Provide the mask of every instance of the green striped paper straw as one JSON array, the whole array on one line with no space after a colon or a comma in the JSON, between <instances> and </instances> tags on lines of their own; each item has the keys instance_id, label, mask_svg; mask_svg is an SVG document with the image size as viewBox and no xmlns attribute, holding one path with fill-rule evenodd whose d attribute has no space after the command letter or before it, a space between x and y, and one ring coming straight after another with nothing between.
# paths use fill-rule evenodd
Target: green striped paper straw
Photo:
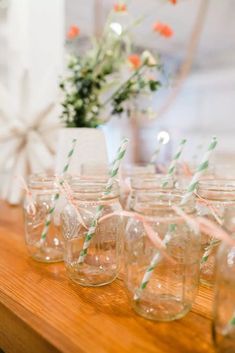
<instances>
[{"instance_id":1,"label":"green striped paper straw","mask_svg":"<svg viewBox=\"0 0 235 353\"><path fill-rule=\"evenodd\" d=\"M211 155L215 148L217 144L217 140L216 137L213 137L207 151L203 157L201 162L198 167L188 187L185 195L184 196L181 204L184 205L189 199L195 191L198 185L199 179L208 168L209 164L209 160L211 156ZM211 242L205 251L203 255L200 264L201 268L207 260L212 251L213 247L216 246L217 240L212 240Z\"/></svg>"},{"instance_id":2,"label":"green striped paper straw","mask_svg":"<svg viewBox=\"0 0 235 353\"><path fill-rule=\"evenodd\" d=\"M150 160L150 164L155 164L157 160L159 154L160 154L162 146L163 146L164 139L161 137L158 141L158 145L152 156Z\"/></svg>"},{"instance_id":3,"label":"green striped paper straw","mask_svg":"<svg viewBox=\"0 0 235 353\"><path fill-rule=\"evenodd\" d=\"M180 143L177 151L173 157L173 158L168 169L167 175L170 177L173 177L175 173L176 169L176 167L177 163L181 156L184 148L187 141L186 139L182 139ZM164 187L166 187L168 183L168 181L166 181L161 185Z\"/></svg>"},{"instance_id":4,"label":"green striped paper straw","mask_svg":"<svg viewBox=\"0 0 235 353\"><path fill-rule=\"evenodd\" d=\"M200 177L201 177L208 168L209 164L209 160L211 156L211 155L215 148L217 144L217 138L215 137L213 137L211 142L209 146L207 151L203 157L190 183L184 196L182 200L181 205L184 205L190 198L195 191L198 185Z\"/></svg>"},{"instance_id":5,"label":"green striped paper straw","mask_svg":"<svg viewBox=\"0 0 235 353\"><path fill-rule=\"evenodd\" d=\"M209 146L207 151L203 158L201 163L192 179L185 195L182 200L181 205L182 207L187 202L192 195L196 188L199 180L201 176L205 171L208 167L209 163L209 159L213 150L216 147L217 143L216 137L213 137L212 141ZM141 293L147 285L149 281L154 270L161 259L159 251L153 258L150 264L145 273L139 289L135 295L133 300L139 300ZM166 246L170 241L175 230L176 224L171 224L168 231L164 237L163 242ZM173 159L177 161L183 151L180 152L180 147L186 143L186 140L182 140L179 149ZM168 174L170 170L173 174L176 165L176 161L174 164L170 165Z\"/></svg>"},{"instance_id":6,"label":"green striped paper straw","mask_svg":"<svg viewBox=\"0 0 235 353\"><path fill-rule=\"evenodd\" d=\"M51 222L52 216L55 210L57 200L59 199L61 193L57 192L54 197L52 204L46 217L46 218L43 230L41 234L41 238L40 243L43 244L47 236ZM65 165L62 172L62 177L67 172L71 161L72 155L73 155L77 139L73 139L71 148L67 156L66 164ZM63 180L61 180L60 182L61 186L63 184Z\"/></svg>"},{"instance_id":7,"label":"green striped paper straw","mask_svg":"<svg viewBox=\"0 0 235 353\"><path fill-rule=\"evenodd\" d=\"M139 300L143 290L146 288L152 275L154 270L160 261L161 261L162 257L161 253L158 251L153 257L151 261L149 266L145 272L141 283L140 286L136 292L134 296L134 300L136 301ZM176 225L170 223L168 231L165 236L162 242L166 247L168 243L169 243L171 239L171 235L175 230Z\"/></svg>"},{"instance_id":8,"label":"green striped paper straw","mask_svg":"<svg viewBox=\"0 0 235 353\"><path fill-rule=\"evenodd\" d=\"M146 287L150 279L155 268L161 260L162 256L160 252L157 252L152 259L149 266L146 271L143 278L139 288L134 296L134 300L139 300L142 292ZM171 177L175 174L176 165L182 153L187 140L186 139L182 139L179 146L177 151L174 156L168 170L168 176ZM170 224L169 227L168 231L164 237L163 242L163 243L166 247L169 242L170 242L172 235L172 234L175 230L176 226L175 224ZM162 187L166 187L168 183L168 181L164 181L166 182L163 182Z\"/></svg>"},{"instance_id":9,"label":"green striped paper straw","mask_svg":"<svg viewBox=\"0 0 235 353\"><path fill-rule=\"evenodd\" d=\"M70 164L73 153L74 153L75 147L77 140L75 137L72 141L72 145L70 150L67 156L67 162L63 169L62 174L63 175L67 172Z\"/></svg>"},{"instance_id":10,"label":"green striped paper straw","mask_svg":"<svg viewBox=\"0 0 235 353\"><path fill-rule=\"evenodd\" d=\"M103 194L107 195L111 192L116 175L117 176L120 166L120 164L126 152L127 145L129 141L126 137L122 141L120 146L117 152L117 155L112 164L112 167L109 174L110 176L105 189L105 193Z\"/></svg>"},{"instance_id":11,"label":"green striped paper straw","mask_svg":"<svg viewBox=\"0 0 235 353\"><path fill-rule=\"evenodd\" d=\"M109 174L109 178L105 188L104 194L103 198L111 193L114 182L119 170L120 164L126 152L127 145L129 141L126 137L121 143L121 144L117 152L117 155L113 162L112 161L111 168ZM87 254L90 243L95 233L98 222L99 219L102 213L104 206L102 205L98 205L100 206L97 206L95 214L88 231L85 237L85 239L82 250L81 250L78 261L79 264L83 264L85 258Z\"/></svg>"}]
</instances>

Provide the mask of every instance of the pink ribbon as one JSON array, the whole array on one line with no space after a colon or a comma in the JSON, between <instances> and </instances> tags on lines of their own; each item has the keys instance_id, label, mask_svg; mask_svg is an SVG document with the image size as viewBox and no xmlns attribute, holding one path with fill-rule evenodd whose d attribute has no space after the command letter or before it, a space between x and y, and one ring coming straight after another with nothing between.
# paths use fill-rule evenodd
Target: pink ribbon
<instances>
[{"instance_id":1,"label":"pink ribbon","mask_svg":"<svg viewBox=\"0 0 235 353\"><path fill-rule=\"evenodd\" d=\"M222 225L223 223L223 222L220 217L220 215L219 215L217 210L216 209L209 201L202 197L197 193L195 192L196 197L198 198L201 203L206 205L215 219L218 223L218 224Z\"/></svg>"},{"instance_id":2,"label":"pink ribbon","mask_svg":"<svg viewBox=\"0 0 235 353\"><path fill-rule=\"evenodd\" d=\"M58 177L56 177L58 184L59 189L62 194L64 195L68 202L75 210L79 221L86 230L89 228L85 225L85 224L81 215L78 209L80 209L79 208L75 199L74 200L73 192L70 186L66 180L63 180L63 183L61 183Z\"/></svg>"},{"instance_id":3,"label":"pink ribbon","mask_svg":"<svg viewBox=\"0 0 235 353\"><path fill-rule=\"evenodd\" d=\"M180 165L182 165L183 172L186 177L192 177L193 175L193 174L189 165L187 162L184 162Z\"/></svg>"},{"instance_id":4,"label":"pink ribbon","mask_svg":"<svg viewBox=\"0 0 235 353\"><path fill-rule=\"evenodd\" d=\"M144 216L134 212L124 211L119 211L111 213L110 213L104 216L99 219L99 223L111 217L115 216L119 216L130 217L142 223L148 237L154 246L172 263L176 263L175 262L165 251L166 247L163 243L157 232L155 232L147 220L146 216Z\"/></svg>"},{"instance_id":5,"label":"pink ribbon","mask_svg":"<svg viewBox=\"0 0 235 353\"><path fill-rule=\"evenodd\" d=\"M212 232L213 233L213 237L223 241L227 243L227 244L231 246L235 246L235 239L232 238L224 229L220 227L215 223L203 217L197 217L196 219L199 225L201 232L211 236Z\"/></svg>"},{"instance_id":6,"label":"pink ribbon","mask_svg":"<svg viewBox=\"0 0 235 353\"><path fill-rule=\"evenodd\" d=\"M196 227L203 233L204 233L210 236L213 234L213 237L219 240L221 240L227 243L228 245L235 246L235 239L232 238L223 228L219 226L214 222L204 217L195 217L195 218L188 215L180 208L176 206L173 206L173 208L177 214L181 215L189 225Z\"/></svg>"},{"instance_id":7,"label":"pink ribbon","mask_svg":"<svg viewBox=\"0 0 235 353\"><path fill-rule=\"evenodd\" d=\"M180 221L185 221L196 234L200 232L199 231L209 235L213 234L213 236L219 240L221 240L232 246L235 246L235 240L223 229L214 222L202 217L193 217L185 213L182 208L175 206L171 206L177 215L181 217ZM143 223L146 233L153 245L161 251L165 257L172 262L175 261L168 255L164 249L166 248L162 241L157 232L156 233L150 225L149 222L157 221L152 218L146 217L134 212L122 211L118 212L110 213L100 218L99 222L101 222L108 218L116 215L120 216L131 217ZM169 218L161 221L169 222ZM171 217L171 223L174 223L174 221Z\"/></svg>"},{"instance_id":8,"label":"pink ribbon","mask_svg":"<svg viewBox=\"0 0 235 353\"><path fill-rule=\"evenodd\" d=\"M167 170L166 166L162 165L164 164L157 163L157 169L160 173L165 174L167 174Z\"/></svg>"},{"instance_id":9,"label":"pink ribbon","mask_svg":"<svg viewBox=\"0 0 235 353\"><path fill-rule=\"evenodd\" d=\"M26 209L27 213L28 213L34 216L36 213L36 209L35 204L32 193L29 189L23 177L21 176L15 176L15 177L20 183L23 190L25 191L26 195Z\"/></svg>"}]
</instances>

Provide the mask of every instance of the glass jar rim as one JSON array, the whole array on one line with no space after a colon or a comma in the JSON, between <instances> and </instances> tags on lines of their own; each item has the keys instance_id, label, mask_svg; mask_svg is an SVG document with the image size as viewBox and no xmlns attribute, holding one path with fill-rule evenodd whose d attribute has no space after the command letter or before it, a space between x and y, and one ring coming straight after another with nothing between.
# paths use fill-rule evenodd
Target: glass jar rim
<instances>
[{"instance_id":1,"label":"glass jar rim","mask_svg":"<svg viewBox=\"0 0 235 353\"><path fill-rule=\"evenodd\" d=\"M196 173L198 167L198 163L191 161L185 161L183 162L178 162L176 165L176 173L177 175L179 171L178 169L184 165L187 164L187 165L190 169L192 173L192 174ZM214 171L215 167L214 165L210 163L208 167L204 172L204 175L207 175L209 179L209 175L214 175Z\"/></svg>"},{"instance_id":2,"label":"glass jar rim","mask_svg":"<svg viewBox=\"0 0 235 353\"><path fill-rule=\"evenodd\" d=\"M92 199L93 198L98 198L102 197L104 200L107 199L115 198L119 197L119 185L117 180L114 180L111 192L107 195L104 194L106 185L107 185L108 178L93 177L87 176L74 176L70 178L69 184L74 194L75 198L79 198L83 199L87 196Z\"/></svg>"},{"instance_id":3,"label":"glass jar rim","mask_svg":"<svg viewBox=\"0 0 235 353\"><path fill-rule=\"evenodd\" d=\"M151 189L155 187L157 188L162 188L169 189L173 188L174 184L174 179L172 176L161 174L154 174L152 175L144 175L136 176L131 178L131 185L132 189L137 190L142 190L140 189L147 190L153 190ZM164 186L164 183L168 184Z\"/></svg>"},{"instance_id":4,"label":"glass jar rim","mask_svg":"<svg viewBox=\"0 0 235 353\"><path fill-rule=\"evenodd\" d=\"M145 175L154 175L155 173L155 166L152 164L138 163L140 164L126 164L122 167L122 171L125 176L129 177Z\"/></svg>"},{"instance_id":5,"label":"glass jar rim","mask_svg":"<svg viewBox=\"0 0 235 353\"><path fill-rule=\"evenodd\" d=\"M29 175L28 180L28 184L29 188L34 189L58 189L58 181L57 179L59 176L53 173L37 173ZM66 174L64 177L67 181L70 179L70 176Z\"/></svg>"},{"instance_id":6,"label":"glass jar rim","mask_svg":"<svg viewBox=\"0 0 235 353\"><path fill-rule=\"evenodd\" d=\"M235 179L217 178L209 179L203 179L199 181L199 188L200 188L212 190L218 191L216 190L226 191L235 190Z\"/></svg>"},{"instance_id":7,"label":"glass jar rim","mask_svg":"<svg viewBox=\"0 0 235 353\"><path fill-rule=\"evenodd\" d=\"M235 201L235 179L215 178L213 179L206 179L200 180L198 185L198 189L197 191L199 196L208 199L222 201Z\"/></svg>"},{"instance_id":8,"label":"glass jar rim","mask_svg":"<svg viewBox=\"0 0 235 353\"><path fill-rule=\"evenodd\" d=\"M173 206L182 207L184 211L186 214L191 214L195 212L195 197L193 194L187 201L183 206L181 206L181 203L185 194L185 192L175 189L171 189L173 190L160 191L144 192L139 195L137 195L136 200L134 207L134 211L139 212L154 209L156 212L161 211L173 211Z\"/></svg>"}]
</instances>

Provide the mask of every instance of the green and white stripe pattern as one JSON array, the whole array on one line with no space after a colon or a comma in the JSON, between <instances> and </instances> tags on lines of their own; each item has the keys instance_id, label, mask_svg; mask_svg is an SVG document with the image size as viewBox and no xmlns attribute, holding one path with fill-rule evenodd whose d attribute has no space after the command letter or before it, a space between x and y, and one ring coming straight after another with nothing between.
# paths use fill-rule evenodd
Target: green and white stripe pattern
<instances>
[{"instance_id":1,"label":"green and white stripe pattern","mask_svg":"<svg viewBox=\"0 0 235 353\"><path fill-rule=\"evenodd\" d=\"M161 261L162 257L161 253L158 251L154 256L151 261L149 266L146 271L144 275L141 283L140 286L136 292L134 296L134 300L139 300L143 290L146 288L152 275L154 270L160 261ZM171 238L176 226L174 224L170 224L169 227L168 231L165 236L162 242L166 247L169 242L170 242Z\"/></svg>"},{"instance_id":2,"label":"green and white stripe pattern","mask_svg":"<svg viewBox=\"0 0 235 353\"><path fill-rule=\"evenodd\" d=\"M173 157L173 158L168 169L167 175L170 177L173 177L175 173L176 169L176 167L177 163L181 156L184 148L187 141L186 139L182 139L179 146L177 151ZM162 186L165 187L167 186L168 182L169 181L165 181Z\"/></svg>"},{"instance_id":3,"label":"green and white stripe pattern","mask_svg":"<svg viewBox=\"0 0 235 353\"><path fill-rule=\"evenodd\" d=\"M72 145L70 150L67 156L67 162L63 169L62 174L64 175L68 170L71 160L73 154L75 149L75 145L76 145L77 140L76 138L72 140Z\"/></svg>"},{"instance_id":4,"label":"green and white stripe pattern","mask_svg":"<svg viewBox=\"0 0 235 353\"><path fill-rule=\"evenodd\" d=\"M152 259L150 264L145 273L143 279L139 288L135 294L134 296L134 300L139 300L142 292L146 287L147 286L150 279L154 270L162 258L161 252L157 252ZM180 143L179 147L173 158L168 170L168 176L173 176L175 172L176 166L177 163L183 151L183 149L186 143L186 139L183 139ZM162 241L165 246L169 243L172 237L172 233L174 233L176 226L175 224L170 224L169 227L168 231L164 237L163 241ZM166 187L169 181L165 181L161 186Z\"/></svg>"},{"instance_id":5,"label":"green and white stripe pattern","mask_svg":"<svg viewBox=\"0 0 235 353\"><path fill-rule=\"evenodd\" d=\"M155 164L157 160L159 153L160 155L161 150L164 140L163 138L160 138L158 142L158 145L151 158L150 163L151 164Z\"/></svg>"},{"instance_id":6,"label":"green and white stripe pattern","mask_svg":"<svg viewBox=\"0 0 235 353\"><path fill-rule=\"evenodd\" d=\"M198 184L198 182L201 176L208 167L211 154L217 144L217 140L214 136L209 146L207 151L203 158L201 163L191 181L186 193L181 202L181 206L185 205L195 190ZM145 273L141 284L134 297L134 301L140 299L141 294L148 284L154 270L162 258L160 252L156 253L151 262ZM168 171L168 174L172 176L174 173L177 161L179 159L186 141L187 140L182 140L180 144L179 148L173 159ZM165 246L169 243L175 230L176 226L175 224L171 224L168 231L164 237L163 242Z\"/></svg>"},{"instance_id":7,"label":"green and white stripe pattern","mask_svg":"<svg viewBox=\"0 0 235 353\"><path fill-rule=\"evenodd\" d=\"M51 222L52 216L55 210L57 200L59 199L61 193L57 192L54 197L53 200L52 205L50 208L46 218L43 230L41 234L41 238L40 243L43 244L47 236ZM73 139L71 148L67 156L66 164L65 165L62 172L62 178L64 175L68 170L75 147L77 139ZM63 178L60 182L61 186L63 183Z\"/></svg>"},{"instance_id":8,"label":"green and white stripe pattern","mask_svg":"<svg viewBox=\"0 0 235 353\"><path fill-rule=\"evenodd\" d=\"M207 151L203 157L201 162L198 167L188 187L187 191L182 200L181 205L184 206L195 191L198 185L199 179L208 168L209 164L209 159L217 144L217 140L216 137L213 137ZM205 262L206 262L214 247L217 245L218 241L213 239L205 251L203 255L200 263L200 267L202 268Z\"/></svg>"},{"instance_id":9,"label":"green and white stripe pattern","mask_svg":"<svg viewBox=\"0 0 235 353\"><path fill-rule=\"evenodd\" d=\"M110 176L105 189L104 195L108 195L111 191L113 186L113 184L117 175L120 167L120 164L126 152L127 145L129 141L126 137L122 141L120 146L117 152L117 156L116 157L112 163L111 168L109 175Z\"/></svg>"},{"instance_id":10,"label":"green and white stripe pattern","mask_svg":"<svg viewBox=\"0 0 235 353\"><path fill-rule=\"evenodd\" d=\"M211 156L211 155L215 148L217 144L217 140L216 137L213 137L211 142L209 146L207 151L203 157L201 162L198 167L187 189L186 193L183 198L181 204L184 205L190 198L195 191L198 185L199 180L203 174L208 168L209 164L209 160Z\"/></svg>"},{"instance_id":11,"label":"green and white stripe pattern","mask_svg":"<svg viewBox=\"0 0 235 353\"><path fill-rule=\"evenodd\" d=\"M109 178L105 188L104 195L104 197L110 194L111 193L114 182L119 170L120 164L125 154L128 142L128 139L124 138L117 152L117 155L113 162L111 166L111 169L109 174ZM95 233L98 221L102 214L102 213L104 206L102 205L98 205L100 206L97 206L95 214L88 231L85 237L85 242L84 240L83 248L80 253L78 261L79 264L83 264L85 258L87 254L90 243Z\"/></svg>"}]
</instances>

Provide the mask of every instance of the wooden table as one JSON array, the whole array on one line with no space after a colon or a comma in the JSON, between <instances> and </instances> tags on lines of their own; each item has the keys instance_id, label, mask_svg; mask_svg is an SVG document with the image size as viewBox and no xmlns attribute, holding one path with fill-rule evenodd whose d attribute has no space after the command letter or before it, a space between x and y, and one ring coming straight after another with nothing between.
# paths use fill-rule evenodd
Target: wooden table
<instances>
[{"instance_id":1,"label":"wooden table","mask_svg":"<svg viewBox=\"0 0 235 353\"><path fill-rule=\"evenodd\" d=\"M207 288L200 288L199 295L192 311L183 319L169 323L159 323L146 320L136 315L130 307L122 281L118 280L112 284L101 288L85 288L75 285L67 278L63 264L39 264L28 257L24 243L22 215L21 209L17 207L10 207L0 201L0 349L7 353L51 353L56 352L79 353L193 353L214 352L211 340L211 301L212 293Z\"/></svg>"}]
</instances>

